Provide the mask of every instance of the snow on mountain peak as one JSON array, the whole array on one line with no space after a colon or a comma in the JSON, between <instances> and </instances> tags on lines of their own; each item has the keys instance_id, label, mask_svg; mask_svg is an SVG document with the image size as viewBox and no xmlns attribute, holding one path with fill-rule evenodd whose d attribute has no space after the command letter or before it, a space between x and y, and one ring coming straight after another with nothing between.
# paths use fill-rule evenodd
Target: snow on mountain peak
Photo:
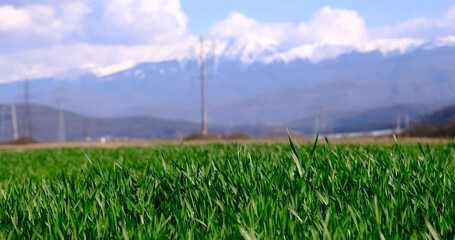
<instances>
[{"instance_id":1,"label":"snow on mountain peak","mask_svg":"<svg viewBox=\"0 0 455 240\"><path fill-rule=\"evenodd\" d=\"M446 37L440 38L438 39L434 45L436 47L453 46L455 46L455 35L451 35Z\"/></svg>"}]
</instances>

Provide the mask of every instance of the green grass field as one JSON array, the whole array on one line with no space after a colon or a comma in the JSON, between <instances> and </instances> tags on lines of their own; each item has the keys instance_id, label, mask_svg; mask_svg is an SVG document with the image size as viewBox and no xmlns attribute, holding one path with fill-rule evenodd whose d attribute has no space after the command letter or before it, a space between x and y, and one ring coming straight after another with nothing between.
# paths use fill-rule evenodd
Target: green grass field
<instances>
[{"instance_id":1,"label":"green grass field","mask_svg":"<svg viewBox=\"0 0 455 240\"><path fill-rule=\"evenodd\" d=\"M455 144L416 145L374 145L370 146L348 145L310 145L274 144L228 145L211 144L198 146L166 145L143 148L89 149L78 148L29 150L25 151L5 150L0 152L0 239L233 239L410 239L455 239Z\"/></svg>"}]
</instances>

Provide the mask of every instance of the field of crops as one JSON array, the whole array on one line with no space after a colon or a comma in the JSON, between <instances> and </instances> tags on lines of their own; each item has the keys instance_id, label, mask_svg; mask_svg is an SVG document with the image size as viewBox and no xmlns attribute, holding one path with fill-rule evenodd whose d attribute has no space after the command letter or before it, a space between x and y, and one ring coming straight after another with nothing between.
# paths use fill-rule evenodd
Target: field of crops
<instances>
[{"instance_id":1,"label":"field of crops","mask_svg":"<svg viewBox=\"0 0 455 240\"><path fill-rule=\"evenodd\" d=\"M141 148L92 149L88 148L21 150L1 150L0 155L0 239L95 239L268 239L354 239L405 239L414 238L455 239L455 144L408 145L331 145L253 144L246 145L228 144L194 145L164 145Z\"/></svg>"}]
</instances>

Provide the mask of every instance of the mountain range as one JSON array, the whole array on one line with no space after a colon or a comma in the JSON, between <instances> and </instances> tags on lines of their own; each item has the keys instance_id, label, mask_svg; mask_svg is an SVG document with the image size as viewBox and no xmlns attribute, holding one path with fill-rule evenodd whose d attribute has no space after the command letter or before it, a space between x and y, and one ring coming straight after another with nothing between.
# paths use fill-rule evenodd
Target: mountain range
<instances>
[{"instance_id":1,"label":"mountain range","mask_svg":"<svg viewBox=\"0 0 455 240\"><path fill-rule=\"evenodd\" d=\"M451 138L455 137L455 105L451 105L436 110L429 114L426 114L420 117L419 123L406 130L405 134L410 136L423 137L428 137Z\"/></svg>"},{"instance_id":2,"label":"mountain range","mask_svg":"<svg viewBox=\"0 0 455 240\"><path fill-rule=\"evenodd\" d=\"M385 55L376 51L364 53L354 52L344 54L334 59L328 59L318 62L299 59L287 62L281 61L243 63L240 59L207 57L205 66L207 83L208 117L210 125L230 127L247 126L263 126L269 128L288 125L306 132L311 132L318 119L329 119L324 122L325 128L331 131L349 130L348 125L356 126L356 121L344 122L339 119L366 119L365 113L371 112L370 117L388 108L389 117L371 125L371 127L384 127L394 124L397 115L408 115L412 117L424 114L445 105L455 103L455 46L443 47L420 47L404 53L394 52ZM105 76L97 76L92 73L76 70L52 77L36 79L28 79L31 103L53 107L62 106L66 109L81 115L97 118L116 118L142 116L181 121L194 124L199 121L200 111L200 99L199 64L195 59L184 61L148 62L139 64L131 68ZM4 103L23 102L25 81L16 81L0 84L0 101ZM368 128L367 122L361 128Z\"/></svg>"},{"instance_id":3,"label":"mountain range","mask_svg":"<svg viewBox=\"0 0 455 240\"><path fill-rule=\"evenodd\" d=\"M99 140L102 138L119 140L150 139L183 139L192 135L200 130L200 124L193 122L160 118L149 116L99 117L84 116L67 110L61 110L47 106L32 104L27 108L22 104L16 104L15 107L18 136L25 137L30 135L37 141L53 141L60 140L61 132L60 119L63 119L64 138L69 141ZM396 112L402 113L401 118L408 116L416 119L420 116L426 116L427 108L417 107L406 105L395 106L351 113L342 113L319 116L320 122L319 129L314 128L315 118L300 119L288 124L288 126L244 125L231 126L223 125L210 125L210 132L224 135L225 137L240 136L263 137L284 135L287 126L294 134L301 133L305 134L319 132L323 133L338 132L366 131L373 129L388 129L396 127ZM14 138L13 108L12 104L0 104L0 142L5 142ZM29 109L29 115L26 109Z\"/></svg>"},{"instance_id":4,"label":"mountain range","mask_svg":"<svg viewBox=\"0 0 455 240\"><path fill-rule=\"evenodd\" d=\"M146 116L124 117L111 118L103 117L88 117L69 111L63 111L63 118L65 133L63 136L67 141L98 140L101 138L128 139L181 139L195 132L199 129L199 124L186 121L177 121ZM15 105L16 112L18 135L23 137L29 134L35 139L41 141L52 141L59 140L61 136L59 122L61 112L57 109L41 105L29 105L30 117L30 130L28 130L24 105ZM0 125L0 141L5 141L13 139L13 117L10 105L0 105L1 112Z\"/></svg>"}]
</instances>

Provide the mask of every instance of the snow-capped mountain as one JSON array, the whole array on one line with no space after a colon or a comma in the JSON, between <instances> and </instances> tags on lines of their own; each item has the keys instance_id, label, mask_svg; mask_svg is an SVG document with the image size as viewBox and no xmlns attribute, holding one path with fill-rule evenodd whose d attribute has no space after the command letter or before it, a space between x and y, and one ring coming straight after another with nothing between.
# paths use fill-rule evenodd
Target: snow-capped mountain
<instances>
[{"instance_id":1,"label":"snow-capped mountain","mask_svg":"<svg viewBox=\"0 0 455 240\"><path fill-rule=\"evenodd\" d=\"M270 63L278 61L287 62L298 60L307 60L314 63L326 60L334 59L344 54L355 53L360 53L379 52L384 55L397 54L404 54L419 49L430 49L455 46L455 36L450 36L442 38L438 38L430 41L426 41L410 38L380 39L368 40L360 41L354 44L350 42L336 44L330 43L317 43L311 42L307 43L285 42L279 41L275 38L271 37L266 37L251 33L246 32L238 36L232 37L207 39L204 45L207 56L215 58L225 58L233 60L238 60L245 64L249 64L257 62L266 63ZM199 56L200 46L196 45L190 50L191 54L182 55L179 59L195 59Z\"/></svg>"},{"instance_id":2,"label":"snow-capped mountain","mask_svg":"<svg viewBox=\"0 0 455 240\"><path fill-rule=\"evenodd\" d=\"M242 42L207 42L207 58L206 64L208 109L209 121L221 124L283 124L317 114L335 112L357 111L400 104L419 105L433 107L455 102L455 47L430 45L413 46L404 51L391 51L386 54L380 51L351 51L332 58L316 61L305 59L297 53L277 55L280 50L270 41L257 41L249 38ZM117 116L148 115L177 119L197 121L199 117L200 96L199 87L199 64L197 60L189 58L184 61L172 61L153 63L142 63L128 69L105 76L98 76L88 73L66 74L52 78L30 80L30 89L33 102L54 106L58 106L56 95L64 95L63 107L73 111L92 116ZM0 85L0 102L22 101L18 96L23 94L23 82L15 82ZM302 48L294 51L310 51L311 49Z\"/></svg>"}]
</instances>

